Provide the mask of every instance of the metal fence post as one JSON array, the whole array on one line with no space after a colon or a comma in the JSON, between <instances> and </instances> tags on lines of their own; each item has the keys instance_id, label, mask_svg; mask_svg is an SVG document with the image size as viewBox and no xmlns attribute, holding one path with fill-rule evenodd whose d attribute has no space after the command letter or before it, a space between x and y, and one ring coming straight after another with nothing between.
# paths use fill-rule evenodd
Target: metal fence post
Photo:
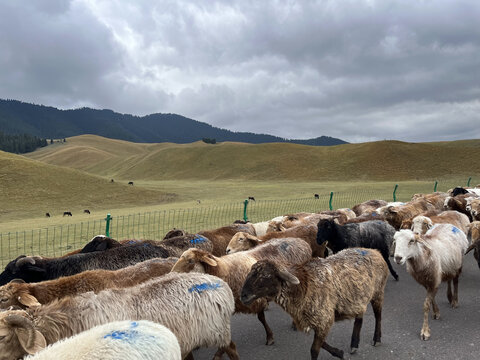
<instances>
[{"instance_id":1,"label":"metal fence post","mask_svg":"<svg viewBox=\"0 0 480 360\"><path fill-rule=\"evenodd\" d=\"M470 185L471 179L473 178L469 177L467 184L467 187L471 186Z\"/></svg>"},{"instance_id":2,"label":"metal fence post","mask_svg":"<svg viewBox=\"0 0 480 360\"><path fill-rule=\"evenodd\" d=\"M335 193L331 192L330 195L329 204L329 208L332 212L333 208L332 204L333 194Z\"/></svg>"},{"instance_id":3,"label":"metal fence post","mask_svg":"<svg viewBox=\"0 0 480 360\"><path fill-rule=\"evenodd\" d=\"M111 219L111 214L108 213L106 219L105 218L106 222L106 226L105 235L108 237L110 237L110 222L112 218Z\"/></svg>"},{"instance_id":4,"label":"metal fence post","mask_svg":"<svg viewBox=\"0 0 480 360\"><path fill-rule=\"evenodd\" d=\"M434 188L434 190L432 191L436 192L437 191L437 187L438 183L439 182L435 181Z\"/></svg>"},{"instance_id":5,"label":"metal fence post","mask_svg":"<svg viewBox=\"0 0 480 360\"><path fill-rule=\"evenodd\" d=\"M248 221L247 212L247 207L249 202L247 198L244 202L244 213L243 217L244 221Z\"/></svg>"},{"instance_id":6,"label":"metal fence post","mask_svg":"<svg viewBox=\"0 0 480 360\"><path fill-rule=\"evenodd\" d=\"M393 193L393 201L396 202L396 193L398 186L398 184L395 184L394 190Z\"/></svg>"}]
</instances>

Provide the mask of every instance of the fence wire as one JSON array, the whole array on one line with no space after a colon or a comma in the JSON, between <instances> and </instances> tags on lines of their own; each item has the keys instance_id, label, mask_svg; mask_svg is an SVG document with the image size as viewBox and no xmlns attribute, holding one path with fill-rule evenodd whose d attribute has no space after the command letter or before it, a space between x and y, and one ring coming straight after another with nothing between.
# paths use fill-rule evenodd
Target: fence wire
<instances>
[{"instance_id":1,"label":"fence wire","mask_svg":"<svg viewBox=\"0 0 480 360\"><path fill-rule=\"evenodd\" d=\"M162 239L167 232L173 228L182 229L188 232L193 233L203 230L212 229L230 224L234 221L244 218L244 202L206 207L200 207L175 210L156 211L118 216L112 214L110 225L110 237L120 240L127 239ZM40 255L46 257L57 257L84 246L90 239L99 234L105 234L106 219L102 218L75 224L62 225L39 229L4 233L0 233L0 264L2 268L11 260L21 255ZM311 197L307 198L278 200L265 200L249 201L247 207L247 219L252 222L258 222L270 219L276 216L300 212L317 212L329 209L331 192L318 194L318 198ZM358 190L352 189L347 192L333 192L332 209L348 208L365 201L373 199L383 199L391 202L393 198L393 191L363 188ZM396 193L396 201L409 201L414 193L433 193L433 186L413 184L409 186L400 186ZM437 191L444 191L457 185L452 183L439 186Z\"/></svg>"}]
</instances>

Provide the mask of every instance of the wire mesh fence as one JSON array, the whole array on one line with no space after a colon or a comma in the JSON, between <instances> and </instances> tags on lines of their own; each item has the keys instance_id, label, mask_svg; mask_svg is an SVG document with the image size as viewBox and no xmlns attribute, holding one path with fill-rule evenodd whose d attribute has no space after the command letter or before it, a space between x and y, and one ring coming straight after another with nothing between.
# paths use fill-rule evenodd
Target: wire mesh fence
<instances>
[{"instance_id":1,"label":"wire mesh fence","mask_svg":"<svg viewBox=\"0 0 480 360\"><path fill-rule=\"evenodd\" d=\"M349 208L364 201L374 199L395 200L404 202L409 201L414 193L430 193L434 190L433 185L428 184L424 185L414 184L399 187L394 195L392 190L362 189L351 189L347 192L330 192L318 194L318 198L314 197L295 199L248 201L245 213L245 203L241 202L207 207L200 207L175 210L156 211L119 216L112 214L109 230L109 235L113 238L120 240L125 239L162 239L165 234L173 228L182 229L191 233L227 225L246 216L250 222L259 222L281 215L299 212L317 212L330 209ZM21 255L40 255L46 257L53 257L60 256L84 246L90 239L99 234L105 234L107 220L103 218L75 224L63 225L33 230L4 233L0 233L0 266L4 267L9 261ZM444 191L457 185L444 183L436 190Z\"/></svg>"}]
</instances>

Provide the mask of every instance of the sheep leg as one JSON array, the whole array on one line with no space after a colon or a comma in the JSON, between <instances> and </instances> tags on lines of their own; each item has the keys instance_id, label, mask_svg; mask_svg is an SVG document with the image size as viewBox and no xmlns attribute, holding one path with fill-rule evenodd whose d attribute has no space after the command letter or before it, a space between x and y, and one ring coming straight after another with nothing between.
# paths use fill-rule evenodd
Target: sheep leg
<instances>
[{"instance_id":1,"label":"sheep leg","mask_svg":"<svg viewBox=\"0 0 480 360\"><path fill-rule=\"evenodd\" d=\"M265 329L267 338L266 345L271 345L274 343L273 334L273 333L266 321L265 316L264 310L261 310L261 311L257 313L258 320L261 322Z\"/></svg>"},{"instance_id":2,"label":"sheep leg","mask_svg":"<svg viewBox=\"0 0 480 360\"><path fill-rule=\"evenodd\" d=\"M427 296L424 302L423 308L424 312L424 319L422 328L421 332L421 336L422 340L428 340L430 337L430 329L428 324L428 320L430 308L431 303L434 298L437 291L437 288L427 292Z\"/></svg>"},{"instance_id":3,"label":"sheep leg","mask_svg":"<svg viewBox=\"0 0 480 360\"><path fill-rule=\"evenodd\" d=\"M387 264L388 267L391 274L397 282L399 278L397 273L396 272L393 268L391 263L389 259L389 254L387 253L382 253L382 255Z\"/></svg>"},{"instance_id":4,"label":"sheep leg","mask_svg":"<svg viewBox=\"0 0 480 360\"><path fill-rule=\"evenodd\" d=\"M194 360L193 353L191 352L189 352L185 357L183 360Z\"/></svg>"},{"instance_id":5,"label":"sheep leg","mask_svg":"<svg viewBox=\"0 0 480 360\"><path fill-rule=\"evenodd\" d=\"M374 312L375 320L375 325L374 336L372 342L372 346L376 346L380 344L381 342L381 326L382 314L383 298L383 294L380 298L374 299L371 302L372 307Z\"/></svg>"},{"instance_id":6,"label":"sheep leg","mask_svg":"<svg viewBox=\"0 0 480 360\"><path fill-rule=\"evenodd\" d=\"M456 308L458 305L458 283L459 275L457 275L457 276L453 278L453 285L454 289L453 294L453 298L451 302L450 303L452 308Z\"/></svg>"},{"instance_id":7,"label":"sheep leg","mask_svg":"<svg viewBox=\"0 0 480 360\"><path fill-rule=\"evenodd\" d=\"M236 344L232 341L231 341L228 347L225 347L224 350L227 354L230 359L233 360L239 360L239 356L236 348ZM215 357L214 360L217 360ZM222 357L218 358L219 359Z\"/></svg>"},{"instance_id":8,"label":"sheep leg","mask_svg":"<svg viewBox=\"0 0 480 360\"><path fill-rule=\"evenodd\" d=\"M331 326L331 323L330 326L327 326L327 330L322 331L318 330L315 330L314 340L312 344L310 352L311 354L311 360L317 360L319 354L320 348L322 348L327 351L333 356L338 358L343 359L343 351L337 348L330 346L325 340L327 333L328 335L328 330Z\"/></svg>"},{"instance_id":9,"label":"sheep leg","mask_svg":"<svg viewBox=\"0 0 480 360\"><path fill-rule=\"evenodd\" d=\"M350 353L352 354L356 352L358 349L360 337L360 333L362 325L363 319L362 317L356 317L354 323L354 325L351 340L351 349Z\"/></svg>"}]
</instances>

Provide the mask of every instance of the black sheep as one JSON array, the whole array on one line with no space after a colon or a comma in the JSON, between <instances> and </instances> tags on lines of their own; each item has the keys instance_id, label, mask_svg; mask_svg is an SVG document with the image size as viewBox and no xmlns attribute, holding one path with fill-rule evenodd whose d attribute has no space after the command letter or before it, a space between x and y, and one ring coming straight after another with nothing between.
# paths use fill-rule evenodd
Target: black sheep
<instances>
[{"instance_id":1,"label":"black sheep","mask_svg":"<svg viewBox=\"0 0 480 360\"><path fill-rule=\"evenodd\" d=\"M376 249L381 253L386 262L393 277L398 281L398 275L394 270L389 260L390 248L392 246L395 229L389 224L383 221L376 220L350 224L340 225L333 219L323 219L318 222L317 243L320 245L328 240L328 246L334 254L346 248L361 247Z\"/></svg>"}]
</instances>

